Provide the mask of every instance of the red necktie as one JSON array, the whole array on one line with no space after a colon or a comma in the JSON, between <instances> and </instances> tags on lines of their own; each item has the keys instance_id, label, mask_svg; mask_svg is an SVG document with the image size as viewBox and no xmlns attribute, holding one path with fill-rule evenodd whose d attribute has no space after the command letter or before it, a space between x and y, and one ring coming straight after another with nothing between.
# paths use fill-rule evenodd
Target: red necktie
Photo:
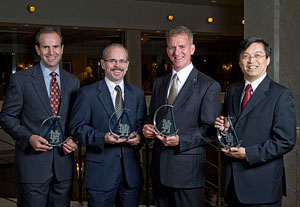
<instances>
[{"instance_id":1,"label":"red necktie","mask_svg":"<svg viewBox=\"0 0 300 207\"><path fill-rule=\"evenodd\" d=\"M251 96L251 93L252 89L251 84L248 84L245 89L245 92L241 105L242 112L243 111Z\"/></svg>"},{"instance_id":2,"label":"red necktie","mask_svg":"<svg viewBox=\"0 0 300 207\"><path fill-rule=\"evenodd\" d=\"M56 115L57 115L59 109L60 97L60 92L58 82L56 78L56 74L55 72L51 72L50 74L52 77L51 85L50 90L50 102L52 109L53 114Z\"/></svg>"}]
</instances>

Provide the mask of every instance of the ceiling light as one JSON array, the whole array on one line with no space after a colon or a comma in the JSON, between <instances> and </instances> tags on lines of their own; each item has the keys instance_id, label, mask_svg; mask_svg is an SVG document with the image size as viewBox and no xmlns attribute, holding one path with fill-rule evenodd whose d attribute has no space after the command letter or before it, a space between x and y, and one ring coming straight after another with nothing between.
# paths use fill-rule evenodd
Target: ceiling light
<instances>
[{"instance_id":1,"label":"ceiling light","mask_svg":"<svg viewBox=\"0 0 300 207\"><path fill-rule=\"evenodd\" d=\"M167 16L167 20L169 21L173 21L174 17L174 16L170 14L168 15Z\"/></svg>"},{"instance_id":2,"label":"ceiling light","mask_svg":"<svg viewBox=\"0 0 300 207\"><path fill-rule=\"evenodd\" d=\"M208 23L212 23L214 21L213 17L209 17L207 20Z\"/></svg>"},{"instance_id":3,"label":"ceiling light","mask_svg":"<svg viewBox=\"0 0 300 207\"><path fill-rule=\"evenodd\" d=\"M28 12L30 13L34 13L36 10L36 6L32 5L28 5L27 8Z\"/></svg>"}]
</instances>

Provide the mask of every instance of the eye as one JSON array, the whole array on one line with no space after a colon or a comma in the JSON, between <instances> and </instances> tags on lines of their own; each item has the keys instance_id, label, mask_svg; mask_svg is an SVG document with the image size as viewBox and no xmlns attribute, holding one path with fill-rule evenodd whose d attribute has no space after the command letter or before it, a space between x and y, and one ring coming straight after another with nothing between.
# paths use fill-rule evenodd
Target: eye
<instances>
[{"instance_id":1,"label":"eye","mask_svg":"<svg viewBox=\"0 0 300 207\"><path fill-rule=\"evenodd\" d=\"M244 59L249 59L250 57L250 55L248 54L243 54L242 57Z\"/></svg>"},{"instance_id":2,"label":"eye","mask_svg":"<svg viewBox=\"0 0 300 207\"><path fill-rule=\"evenodd\" d=\"M254 54L255 58L259 59L263 57L263 55L261 54L255 54L255 56Z\"/></svg>"}]
</instances>

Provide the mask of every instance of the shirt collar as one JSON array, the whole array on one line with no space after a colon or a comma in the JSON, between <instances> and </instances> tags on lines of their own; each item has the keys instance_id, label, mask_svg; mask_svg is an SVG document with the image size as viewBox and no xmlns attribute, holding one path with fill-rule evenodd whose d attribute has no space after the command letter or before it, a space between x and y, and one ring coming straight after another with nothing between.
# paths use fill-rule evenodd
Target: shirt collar
<instances>
[{"instance_id":1,"label":"shirt collar","mask_svg":"<svg viewBox=\"0 0 300 207\"><path fill-rule=\"evenodd\" d=\"M265 74L256 80L250 83L249 81L245 79L245 83L244 88L245 90L245 88L248 84L252 84L251 85L253 92L254 92L259 85L267 75L267 73L265 73Z\"/></svg>"},{"instance_id":2,"label":"shirt collar","mask_svg":"<svg viewBox=\"0 0 300 207\"><path fill-rule=\"evenodd\" d=\"M118 85L121 87L122 93L123 95L124 93L124 83L123 79L119 84L116 84L110 80L106 77L105 76L105 81L111 94L115 93L115 86Z\"/></svg>"},{"instance_id":3,"label":"shirt collar","mask_svg":"<svg viewBox=\"0 0 300 207\"><path fill-rule=\"evenodd\" d=\"M194 67L192 63L189 64L189 65L182 69L178 72L175 71L173 67L172 72L172 74L171 81L175 73L177 73L177 77L179 82L185 82L185 81L188 77L190 73Z\"/></svg>"},{"instance_id":4,"label":"shirt collar","mask_svg":"<svg viewBox=\"0 0 300 207\"><path fill-rule=\"evenodd\" d=\"M50 70L41 63L43 62L40 62L40 66L42 70L44 77L50 76L48 75L53 71ZM57 76L60 77L60 72L59 68L61 67L57 66L59 67L53 72L56 72Z\"/></svg>"}]
</instances>

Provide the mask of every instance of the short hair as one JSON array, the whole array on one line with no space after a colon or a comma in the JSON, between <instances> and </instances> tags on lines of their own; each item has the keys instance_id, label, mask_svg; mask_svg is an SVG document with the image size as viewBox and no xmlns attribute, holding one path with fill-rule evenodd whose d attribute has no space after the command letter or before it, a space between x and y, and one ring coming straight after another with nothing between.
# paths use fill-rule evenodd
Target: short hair
<instances>
[{"instance_id":1,"label":"short hair","mask_svg":"<svg viewBox=\"0 0 300 207\"><path fill-rule=\"evenodd\" d=\"M251 44L256 43L262 43L264 45L264 49L266 54L266 58L270 57L272 52L272 50L268 43L265 42L262 38L256 37L250 37L245 39L240 43L238 51L238 57L240 60L240 54L246 50Z\"/></svg>"},{"instance_id":2,"label":"short hair","mask_svg":"<svg viewBox=\"0 0 300 207\"><path fill-rule=\"evenodd\" d=\"M118 47L124 49L124 50L126 54L126 60L128 60L128 50L121 44L117 43L114 43L110 44L104 48L102 56L102 59L105 60L107 56L108 50L112 47Z\"/></svg>"},{"instance_id":3,"label":"short hair","mask_svg":"<svg viewBox=\"0 0 300 207\"><path fill-rule=\"evenodd\" d=\"M58 37L59 35L61 41L61 45L63 45L63 40L61 30L59 27L44 27L40 29L39 29L36 34L35 42L35 46L36 44L39 48L40 44L40 41L39 43L40 37L43 34L50 33L54 33L58 34Z\"/></svg>"},{"instance_id":4,"label":"short hair","mask_svg":"<svg viewBox=\"0 0 300 207\"><path fill-rule=\"evenodd\" d=\"M166 37L167 45L168 43L168 41L171 36L181 34L186 34L188 37L190 44L193 44L193 35L192 31L188 28L184 26L178 26L168 31Z\"/></svg>"}]
</instances>

